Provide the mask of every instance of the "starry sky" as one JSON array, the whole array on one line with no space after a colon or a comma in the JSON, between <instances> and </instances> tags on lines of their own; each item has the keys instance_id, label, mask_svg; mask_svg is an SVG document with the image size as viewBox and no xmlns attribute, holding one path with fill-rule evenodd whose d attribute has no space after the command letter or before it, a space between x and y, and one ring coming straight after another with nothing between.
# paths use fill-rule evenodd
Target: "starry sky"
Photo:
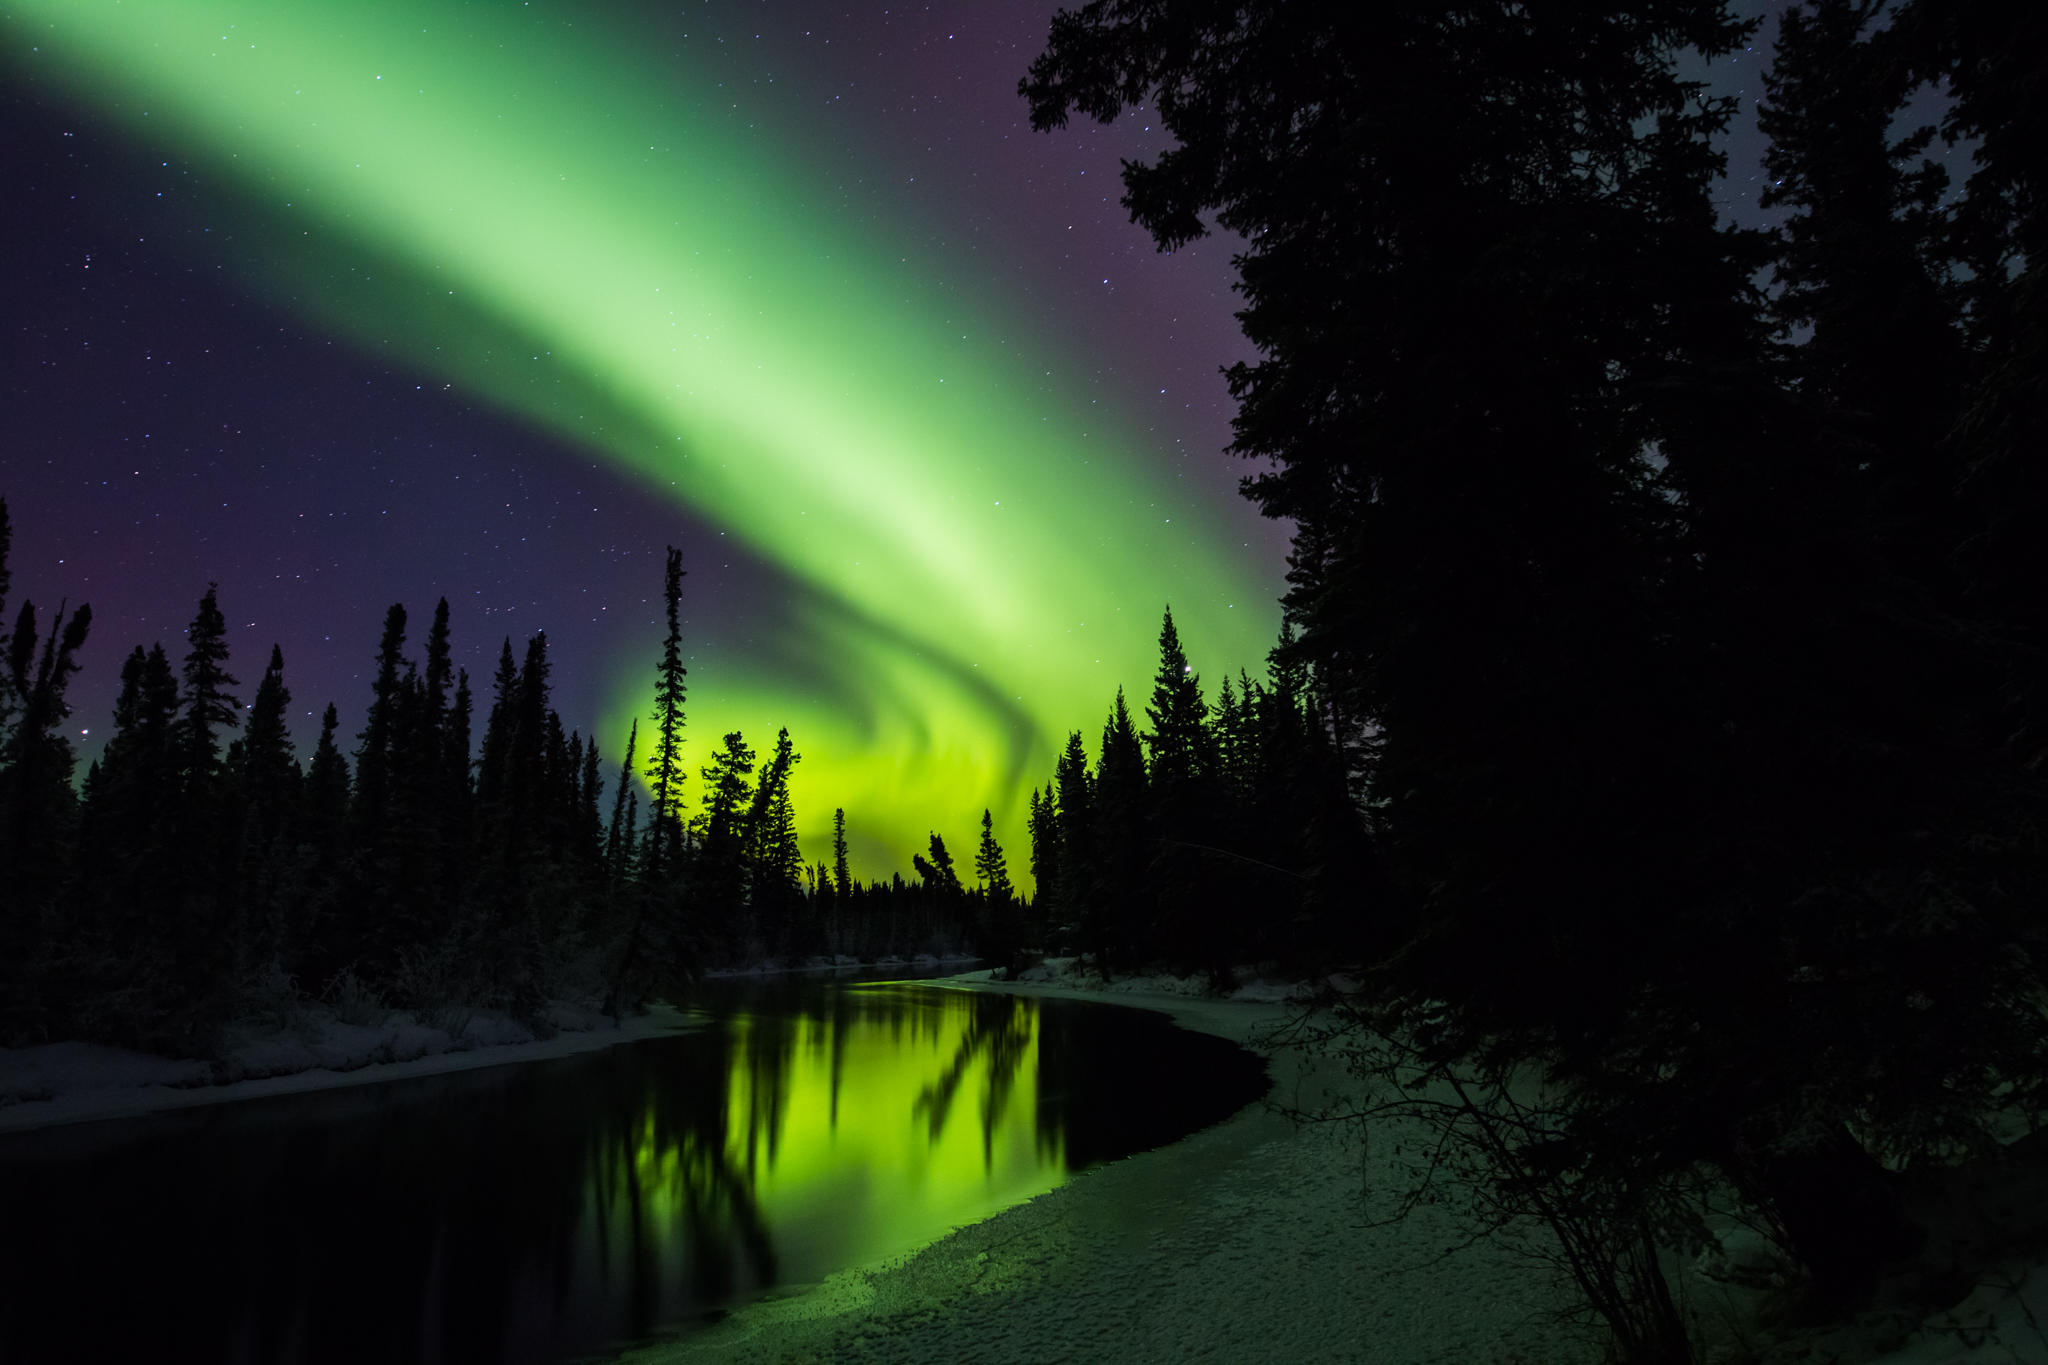
<instances>
[{"instance_id":1,"label":"starry sky","mask_svg":"<svg viewBox=\"0 0 2048 1365\"><path fill-rule=\"evenodd\" d=\"M437 597L450 600L457 657L481 688L503 639L547 630L564 724L596 734L613 760L652 689L663 546L683 549L692 767L733 727L762 747L786 724L804 757L794 787L807 853L821 857L832 807L846 806L859 870L886 876L935 828L961 848L987 806L1020 865L1025 790L1046 775L1068 728L1097 728L1116 687L1146 691L1161 608L1170 600L1197 669L1211 678L1260 661L1277 628L1287 534L1238 498L1221 366L1250 356L1234 324L1228 239L1159 255L1118 205L1118 162L1165 145L1143 109L1116 125L1032 134L1015 84L1044 41L1047 0L887 6L732 0L657 5L193 3L166 8L11 0L0 3L4 79L0 485L16 520L14 600L92 602L96 624L74 690L73 738L88 758L105 738L120 657L138 642L176 645L206 584L217 581L245 694L273 642L283 648L302 747L329 700L359 729L383 610L406 602L420 636ZM1729 215L1754 220L1755 139L1736 135ZM1762 47L1707 72L1717 87L1748 95Z\"/></svg>"}]
</instances>

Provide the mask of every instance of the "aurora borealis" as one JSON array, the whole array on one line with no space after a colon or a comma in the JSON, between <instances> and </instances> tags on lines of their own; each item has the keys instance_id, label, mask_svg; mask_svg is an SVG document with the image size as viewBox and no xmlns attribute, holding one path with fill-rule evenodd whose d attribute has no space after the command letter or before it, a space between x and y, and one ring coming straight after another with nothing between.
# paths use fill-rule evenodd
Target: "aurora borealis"
<instances>
[{"instance_id":1,"label":"aurora borealis","mask_svg":"<svg viewBox=\"0 0 2048 1365\"><path fill-rule=\"evenodd\" d=\"M619 500L670 510L691 576L685 597L720 648L691 659L690 766L735 727L760 746L786 724L804 755L793 787L807 851L816 858L834 805L847 808L864 872L886 875L935 827L961 845L987 805L1022 871L1022 799L1069 728L1096 728L1117 685L1141 693L1152 671L1159 610L1169 600L1199 666L1211 673L1262 658L1278 620L1279 539L1234 497L1220 456L1216 335L1228 298L1171 299L1202 402L1165 409L1128 374L1105 375L1093 319L984 268L1004 258L1004 240L948 247L947 206L887 192L888 146L838 156L816 120L839 117L823 96L766 103L740 85L724 45L769 18L798 94L827 89L837 61L808 19L763 6L703 7L666 18L525 7L201 4L160 7L30 0L1 10L9 64L119 139L195 167L182 231L204 241L187 256L213 266L216 284L412 379L391 387L460 395L492 423L537 434L559 466L588 455L606 491L570 538L616 531ZM567 636L559 673L594 672L588 716L614 758L651 685L652 634L624 611ZM525 569L639 604L657 587L646 555L592 567ZM475 620L453 594L457 629L480 659L502 633L545 626L561 651L566 633L551 619ZM301 668L293 684L303 702L357 704L350 674ZM60 570L24 559L20 571L38 597L69 590ZM216 578L232 601L235 566L198 563L189 595ZM26 536L51 509L4 487ZM871 14L837 28L842 54L884 19ZM123 591L120 574L95 564L95 607ZM1207 440L1194 476L1170 454L1174 441ZM375 644L318 629L359 661ZM1009 94L1030 53L1019 49L996 97ZM435 591L424 581L399 591L421 609ZM441 538L447 528L416 516L414 537ZM267 649L260 626L238 649Z\"/></svg>"}]
</instances>

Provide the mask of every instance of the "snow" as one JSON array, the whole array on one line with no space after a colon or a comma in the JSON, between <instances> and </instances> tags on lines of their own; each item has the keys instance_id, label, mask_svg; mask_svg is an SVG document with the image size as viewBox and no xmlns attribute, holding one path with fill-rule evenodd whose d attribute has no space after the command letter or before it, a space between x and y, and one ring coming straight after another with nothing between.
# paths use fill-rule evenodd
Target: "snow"
<instances>
[{"instance_id":1,"label":"snow","mask_svg":"<svg viewBox=\"0 0 2048 1365\"><path fill-rule=\"evenodd\" d=\"M1298 1126L1266 1104L1254 1104L1227 1121L1169 1147L1096 1168L1037 1198L904 1257L835 1274L818 1286L788 1286L720 1321L626 1355L639 1365L674 1362L1047 1362L1387 1362L1391 1365L1590 1365L1602 1359L1598 1341L1556 1317L1560 1294L1549 1273L1497 1247L1467 1246L1448 1210L1424 1205L1400 1226L1383 1226L1391 1172L1363 1159L1353 1130L1341 1125ZM1284 1019L1285 1008L1262 1000L1201 998L1185 978L1163 978L1152 992L1125 982L997 983L984 970L948 980L958 987L1101 999L1164 1011L1184 1027L1244 1041L1254 1028ZM1274 1056L1275 1099L1308 1103L1351 1082L1324 1060L1284 1049Z\"/></svg>"},{"instance_id":2,"label":"snow","mask_svg":"<svg viewBox=\"0 0 2048 1365\"><path fill-rule=\"evenodd\" d=\"M1019 973L1015 979L1021 983L1061 987L1086 993L1140 996L1169 996L1214 1000L1210 978L1204 974L1180 976L1159 972L1107 978L1075 957L1052 957ZM1310 999L1324 983L1287 978L1269 978L1248 967L1237 970L1235 988L1223 998L1234 1002L1275 1004ZM1345 979L1332 976L1329 981L1342 987ZM999 973L989 973L989 980L1002 979Z\"/></svg>"},{"instance_id":3,"label":"snow","mask_svg":"<svg viewBox=\"0 0 2048 1365\"><path fill-rule=\"evenodd\" d=\"M1426 1202L1393 1219L1395 1128L1375 1128L1369 1152L1349 1125L1292 1123L1272 1103L1312 1108L1350 1092L1354 1081L1326 1059L1284 1047L1272 1053L1273 1097L1174 1145L1083 1173L1057 1189L906 1256L837 1273L820 1284L785 1286L712 1325L693 1328L624 1355L633 1364L843 1362L931 1365L1057 1361L1361 1362L1376 1365L1593 1365L1606 1357L1599 1331L1567 1317L1578 1295L1556 1270L1497 1243L1472 1242L1451 1208ZM2048 1365L2048 1268L2021 1257L1999 1267L1947 1313L1873 1310L1848 1323L1760 1331L1755 1317L1787 1270L1767 1239L1736 1225L1680 1276L1679 1290L1709 1333L1701 1365ZM963 973L943 985L1118 1002L1167 1013L1182 1026L1245 1042L1322 983L1271 981L1244 972L1228 999L1209 995L1206 980L1161 976L1107 980L1055 958L1005 983L999 970ZM2000 1176L1974 1195L2008 1205L2020 1191Z\"/></svg>"},{"instance_id":4,"label":"snow","mask_svg":"<svg viewBox=\"0 0 2048 1365\"><path fill-rule=\"evenodd\" d=\"M1954 1308L1929 1318L1900 1349L1879 1358L1870 1365L2048 1365L2048 1267L2017 1262L2001 1267Z\"/></svg>"},{"instance_id":5,"label":"snow","mask_svg":"<svg viewBox=\"0 0 2048 1365\"><path fill-rule=\"evenodd\" d=\"M596 1009L556 1002L547 1017L554 1036L541 1040L531 1028L495 1011L478 1011L432 1025L400 1012L377 1022L348 1023L327 1012L309 1012L290 1027L243 1032L215 1060L169 1059L103 1045L69 1041L21 1049L0 1049L0 1132L132 1116L169 1109L444 1073L451 1071L566 1056L629 1041L679 1032L691 1025L682 1013L661 1005L619 1026Z\"/></svg>"}]
</instances>

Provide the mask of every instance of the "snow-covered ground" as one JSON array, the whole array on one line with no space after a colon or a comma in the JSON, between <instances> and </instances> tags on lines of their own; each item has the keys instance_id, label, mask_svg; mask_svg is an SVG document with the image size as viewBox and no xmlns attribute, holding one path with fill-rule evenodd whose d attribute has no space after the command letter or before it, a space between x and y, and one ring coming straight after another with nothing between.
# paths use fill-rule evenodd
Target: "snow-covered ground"
<instances>
[{"instance_id":1,"label":"snow-covered ground","mask_svg":"<svg viewBox=\"0 0 2048 1365\"><path fill-rule=\"evenodd\" d=\"M1267 1105L1256 1103L1224 1123L1163 1149L1094 1169L1041 1196L902 1259L836 1274L819 1286L790 1286L718 1323L626 1357L639 1365L666 1362L1295 1362L1362 1361L1457 1365L1592 1365L1602 1357L1597 1341L1555 1318L1560 1297L1547 1273L1498 1248L1466 1246L1449 1212L1427 1205L1398 1228L1373 1227L1386 1200L1364 1196L1378 1172L1345 1126L1298 1127ZM1243 1041L1254 1028L1284 1018L1285 984L1241 982L1238 1001L1204 998L1206 983L1158 977L1167 994L1129 983L994 983L978 971L954 984L1077 998L1108 998L1166 1012L1183 1026ZM1350 1081L1322 1060L1282 1050L1274 1059L1275 1100L1311 1104Z\"/></svg>"},{"instance_id":2,"label":"snow-covered ground","mask_svg":"<svg viewBox=\"0 0 2048 1365\"><path fill-rule=\"evenodd\" d=\"M743 966L713 969L705 974L709 977L722 978L807 972L877 970L886 972L895 970L934 971L946 966L959 967L983 960L974 956L948 953L943 955L921 953L908 956L888 955L866 961L850 955L815 955L794 966L784 959L766 959Z\"/></svg>"},{"instance_id":3,"label":"snow-covered ground","mask_svg":"<svg viewBox=\"0 0 2048 1365\"><path fill-rule=\"evenodd\" d=\"M138 1115L175 1108L391 1080L570 1055L633 1040L677 1032L689 1026L685 1015L661 1005L619 1026L599 1011L558 1002L549 1012L554 1035L546 1038L501 1014L484 1010L426 1023L405 1012L350 1024L325 1011L308 1012L290 1027L247 1032L217 1060L171 1059L96 1044L65 1042L21 1049L0 1049L0 1132Z\"/></svg>"},{"instance_id":4,"label":"snow-covered ground","mask_svg":"<svg viewBox=\"0 0 2048 1365\"><path fill-rule=\"evenodd\" d=\"M905 1257L836 1274L817 1286L788 1286L716 1323L627 1355L635 1365L705 1362L788 1365L835 1362L950 1365L954 1362L1367 1362L1383 1365L1593 1365L1605 1357L1599 1334L1564 1316L1577 1295L1551 1269L1498 1244L1472 1243L1454 1212L1430 1203L1392 1220L1396 1132L1376 1129L1369 1152L1349 1125L1296 1125L1273 1105L1312 1109L1355 1084L1327 1060L1284 1048L1272 1054L1273 1096L1175 1145L1086 1172L1061 1187ZM1721 1251L1686 1269L1681 1286L1714 1338L1702 1365L2048 1365L2048 1267L2023 1258L1997 1268L1962 1304L1923 1320L1873 1313L1850 1325L1762 1331L1753 1316L1763 1295L1725 1282L1728 1271L1769 1274L1771 1251L1759 1240L1730 1229ZM1245 1042L1314 986L1242 976L1231 999L1216 999L1201 978L1137 977L1108 982L1055 959L1007 984L973 971L949 984L1124 1003L1164 1011L1183 1026Z\"/></svg>"}]
</instances>

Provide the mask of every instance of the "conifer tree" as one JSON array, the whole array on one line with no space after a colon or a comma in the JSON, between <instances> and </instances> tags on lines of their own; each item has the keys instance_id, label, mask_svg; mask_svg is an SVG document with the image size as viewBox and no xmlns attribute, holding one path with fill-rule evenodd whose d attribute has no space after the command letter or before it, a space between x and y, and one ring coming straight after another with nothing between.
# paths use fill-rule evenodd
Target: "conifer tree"
<instances>
[{"instance_id":1,"label":"conifer tree","mask_svg":"<svg viewBox=\"0 0 2048 1365\"><path fill-rule=\"evenodd\" d=\"M317 850L323 866L331 871L345 849L348 805L351 787L349 766L336 741L338 726L338 709L330 702L323 711L320 734L307 772L306 797L301 838Z\"/></svg>"},{"instance_id":2,"label":"conifer tree","mask_svg":"<svg viewBox=\"0 0 2048 1365\"><path fill-rule=\"evenodd\" d=\"M240 702L225 689L237 683L227 672L226 626L211 584L187 630L188 647L182 666L182 711L172 731L178 766L178 801L165 813L163 838L155 867L157 923L152 945L157 953L155 1003L161 1012L159 1044L199 1047L207 1031L224 1021L232 1007L237 975L245 965L233 876L239 844L239 810L234 809L220 783L221 732L240 727Z\"/></svg>"},{"instance_id":3,"label":"conifer tree","mask_svg":"<svg viewBox=\"0 0 2048 1365\"><path fill-rule=\"evenodd\" d=\"M1046 943L1047 915L1058 903L1061 880L1061 846L1057 804L1052 784L1042 794L1035 785L1031 791L1028 825L1031 842L1030 865L1035 890L1032 906L1031 928L1037 942Z\"/></svg>"},{"instance_id":4,"label":"conifer tree","mask_svg":"<svg viewBox=\"0 0 2048 1365\"><path fill-rule=\"evenodd\" d=\"M293 920L308 891L296 876L300 866L292 842L303 779L286 721L291 694L284 683L281 648L275 645L250 707L244 736L230 745L225 766L236 805L241 842L230 875L235 885L232 899L244 918L243 932L254 967L282 961L302 935Z\"/></svg>"},{"instance_id":5,"label":"conifer tree","mask_svg":"<svg viewBox=\"0 0 2048 1365\"><path fill-rule=\"evenodd\" d=\"M682 842L681 791L685 775L681 752L684 736L687 669L682 665L679 610L682 578L681 551L672 546L667 548L664 582L664 600L667 629L657 672L655 702L655 742L646 774L650 790L649 829L642 873L653 882L673 873Z\"/></svg>"},{"instance_id":6,"label":"conifer tree","mask_svg":"<svg viewBox=\"0 0 2048 1365\"><path fill-rule=\"evenodd\" d=\"M508 636L502 641L500 658L493 679L492 706L486 718L484 735L477 768L477 801L483 809L495 811L503 804L509 772L519 684L519 673Z\"/></svg>"},{"instance_id":7,"label":"conifer tree","mask_svg":"<svg viewBox=\"0 0 2048 1365\"><path fill-rule=\"evenodd\" d=\"M359 847L381 851L381 836L390 816L394 740L398 731L406 674L412 667L403 655L408 616L402 603L393 603L387 611L376 657L371 703L359 741L354 768L355 784L352 815Z\"/></svg>"},{"instance_id":8,"label":"conifer tree","mask_svg":"<svg viewBox=\"0 0 2048 1365\"><path fill-rule=\"evenodd\" d=\"M1020 907L1008 873L1004 852L994 835L991 811L985 809L974 863L980 916L978 928L981 954L1007 968L1016 966L1022 943L1023 924Z\"/></svg>"},{"instance_id":9,"label":"conifer tree","mask_svg":"<svg viewBox=\"0 0 2048 1365\"><path fill-rule=\"evenodd\" d=\"M631 724L624 758L619 771L612 813L606 833L605 862L609 879L614 892L627 880L629 860L635 846L634 828L637 822L637 790L633 788L635 751L637 747L637 717Z\"/></svg>"},{"instance_id":10,"label":"conifer tree","mask_svg":"<svg viewBox=\"0 0 2048 1365\"><path fill-rule=\"evenodd\" d=\"M1094 873L1078 925L1082 950L1095 954L1105 969L1132 967L1152 949L1154 909L1151 882L1155 848L1152 826L1152 795L1143 750L1120 686L1103 732L1093 791Z\"/></svg>"},{"instance_id":11,"label":"conifer tree","mask_svg":"<svg viewBox=\"0 0 2048 1365\"><path fill-rule=\"evenodd\" d=\"M694 822L697 848L691 898L699 910L700 928L721 946L736 950L743 947L750 831L748 821L753 802L753 774L757 756L739 731L726 733L710 764L701 770L704 803ZM656 833L651 829L648 838L650 848Z\"/></svg>"},{"instance_id":12,"label":"conifer tree","mask_svg":"<svg viewBox=\"0 0 2048 1365\"><path fill-rule=\"evenodd\" d=\"M188 650L183 664L184 710L181 725L188 793L203 792L215 776L221 752L220 732L239 727L241 703L224 689L238 684L226 671L227 652L225 621L216 601L217 585L210 585L188 630Z\"/></svg>"},{"instance_id":13,"label":"conifer tree","mask_svg":"<svg viewBox=\"0 0 2048 1365\"><path fill-rule=\"evenodd\" d=\"M37 631L33 608L25 601L8 648L8 686L19 700L19 711L0 751L0 1037L16 1044L32 1040L44 1022L45 1006L38 974L48 955L48 944L76 835L76 804L70 784L76 756L61 727L72 711L65 695L92 622L89 605L69 614L60 605L33 669Z\"/></svg>"},{"instance_id":14,"label":"conifer tree","mask_svg":"<svg viewBox=\"0 0 2048 1365\"><path fill-rule=\"evenodd\" d=\"M753 936L765 943L774 943L785 953L806 954L810 949L808 927L794 923L798 908L797 889L802 860L797 841L789 787L790 772L802 756L795 751L786 727L779 731L775 752L763 767L753 795L747 820L748 904Z\"/></svg>"},{"instance_id":15,"label":"conifer tree","mask_svg":"<svg viewBox=\"0 0 2048 1365\"><path fill-rule=\"evenodd\" d=\"M1058 873L1047 927L1066 947L1072 941L1090 894L1096 871L1093 775L1089 772L1086 749L1079 731L1071 732L1055 773L1056 803L1053 822L1058 835Z\"/></svg>"},{"instance_id":16,"label":"conifer tree","mask_svg":"<svg viewBox=\"0 0 2048 1365\"><path fill-rule=\"evenodd\" d=\"M835 809L834 821L833 870L835 885L841 891L846 891L851 885L848 863L848 851L845 831L846 827L845 812L843 807Z\"/></svg>"},{"instance_id":17,"label":"conifer tree","mask_svg":"<svg viewBox=\"0 0 2048 1365\"><path fill-rule=\"evenodd\" d=\"M459 906L472 873L475 792L472 774L472 735L473 699L466 670L457 668L453 695L442 727L440 756L434 770L438 778L435 804L440 834L444 901L450 908Z\"/></svg>"},{"instance_id":18,"label":"conifer tree","mask_svg":"<svg viewBox=\"0 0 2048 1365\"><path fill-rule=\"evenodd\" d=\"M289 785L299 772L286 718L292 695L283 680L284 663L280 647L275 645L250 707L245 736L241 770L248 798L272 824L281 824L289 818L291 799Z\"/></svg>"},{"instance_id":19,"label":"conifer tree","mask_svg":"<svg viewBox=\"0 0 2048 1365\"><path fill-rule=\"evenodd\" d=\"M9 563L12 534L11 522L5 498L0 498L0 659L12 660L12 632L5 628L5 614L6 598L11 586L11 570ZM13 667L0 667L0 742L6 742L20 701Z\"/></svg>"},{"instance_id":20,"label":"conifer tree","mask_svg":"<svg viewBox=\"0 0 2048 1365\"><path fill-rule=\"evenodd\" d=\"M1232 941L1225 885L1215 856L1221 791L1216 741L1197 677L1184 652L1169 608L1164 615L1160 635L1160 660L1147 713L1152 728L1144 738L1151 755L1148 769L1152 844L1149 863L1157 905L1155 930L1160 945L1183 961L1205 966L1221 981L1240 945Z\"/></svg>"},{"instance_id":21,"label":"conifer tree","mask_svg":"<svg viewBox=\"0 0 2048 1365\"><path fill-rule=\"evenodd\" d=\"M123 664L111 735L100 759L88 776L80 838L80 921L69 971L76 994L73 1015L87 1035L134 1045L153 1041L164 954L158 942L167 929L165 867L173 856L174 813L181 809L181 768L177 724L180 701L176 672L160 642L147 650L137 645Z\"/></svg>"},{"instance_id":22,"label":"conifer tree","mask_svg":"<svg viewBox=\"0 0 2048 1365\"><path fill-rule=\"evenodd\" d=\"M1150 752L1149 775L1163 802L1172 803L1194 800L1201 784L1212 775L1216 765L1214 739L1208 727L1208 708L1202 697L1198 679L1183 650L1169 607L1165 612L1159 637L1160 661L1147 714L1151 727L1144 740Z\"/></svg>"},{"instance_id":23,"label":"conifer tree","mask_svg":"<svg viewBox=\"0 0 2048 1365\"><path fill-rule=\"evenodd\" d=\"M975 859L975 870L979 890L993 902L1007 902L1013 898L1015 893L1008 874L1004 852L994 836L991 811L985 809L981 829L981 835Z\"/></svg>"},{"instance_id":24,"label":"conifer tree","mask_svg":"<svg viewBox=\"0 0 2048 1365\"><path fill-rule=\"evenodd\" d=\"M913 854L913 864L928 889L949 900L964 894L964 888L955 869L953 859L939 834L933 831L929 837L929 862L923 855Z\"/></svg>"}]
</instances>

